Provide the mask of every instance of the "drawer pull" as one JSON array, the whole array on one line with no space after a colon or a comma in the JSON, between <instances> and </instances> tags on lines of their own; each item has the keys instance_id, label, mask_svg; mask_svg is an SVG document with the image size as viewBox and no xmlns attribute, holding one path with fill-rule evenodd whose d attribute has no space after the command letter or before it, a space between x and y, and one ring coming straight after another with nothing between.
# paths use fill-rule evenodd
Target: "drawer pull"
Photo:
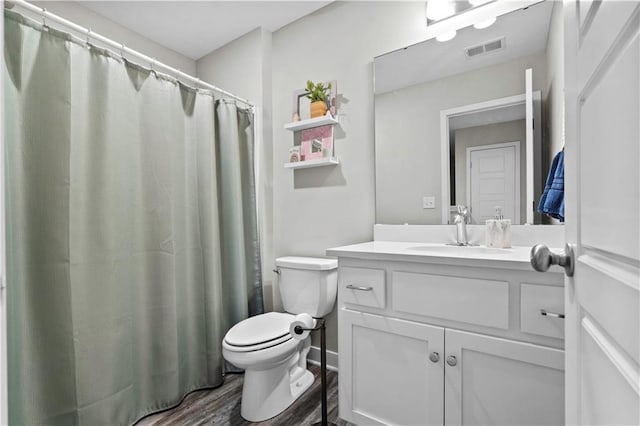
<instances>
[{"instance_id":1,"label":"drawer pull","mask_svg":"<svg viewBox=\"0 0 640 426\"><path fill-rule=\"evenodd\" d=\"M543 309L540 309L540 312L542 316L546 316L556 318L564 319L565 317L565 315L560 313L550 312L547 311Z\"/></svg>"},{"instance_id":2,"label":"drawer pull","mask_svg":"<svg viewBox=\"0 0 640 426\"><path fill-rule=\"evenodd\" d=\"M346 286L347 289L362 291L372 291L373 289L373 287L368 287L352 285L351 284Z\"/></svg>"},{"instance_id":3,"label":"drawer pull","mask_svg":"<svg viewBox=\"0 0 640 426\"><path fill-rule=\"evenodd\" d=\"M430 361L434 363L440 362L439 361L440 357L438 352L432 352L429 357Z\"/></svg>"}]
</instances>

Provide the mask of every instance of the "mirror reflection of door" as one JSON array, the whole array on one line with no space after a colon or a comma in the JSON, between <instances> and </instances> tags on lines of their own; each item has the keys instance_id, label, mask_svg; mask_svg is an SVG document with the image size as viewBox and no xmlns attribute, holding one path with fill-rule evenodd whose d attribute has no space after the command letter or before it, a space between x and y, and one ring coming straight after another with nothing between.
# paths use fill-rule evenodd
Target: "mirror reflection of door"
<instances>
[{"instance_id":1,"label":"mirror reflection of door","mask_svg":"<svg viewBox=\"0 0 640 426\"><path fill-rule=\"evenodd\" d=\"M498 207L505 219L511 219L513 224L520 224L519 200L520 174L520 141L507 143L469 147L467 149L466 161L467 165L467 194L468 204L471 208L471 222L477 224L484 224L486 219L494 218Z\"/></svg>"},{"instance_id":2,"label":"mirror reflection of door","mask_svg":"<svg viewBox=\"0 0 640 426\"><path fill-rule=\"evenodd\" d=\"M497 108L475 110L475 106L469 106L473 112L458 115L449 119L449 138L450 198L452 205L465 205L471 207L471 224L484 224L486 219L494 217L496 205L502 208L504 218L511 219L513 224L526 224L527 214L525 195L527 190L527 173L529 165L525 154L526 138L525 104L521 101ZM474 147L501 146L518 141L518 153L514 160L518 162L513 168L511 180L504 188L509 188L509 201L505 204L504 197L496 194L472 197L470 189L472 181L479 176L470 174L468 160L469 156L468 149ZM497 188L490 189L487 180L482 191L496 191ZM491 103L502 103L504 100L496 100ZM482 206L475 203L482 201ZM517 198L511 201L512 196Z\"/></svg>"}]
</instances>

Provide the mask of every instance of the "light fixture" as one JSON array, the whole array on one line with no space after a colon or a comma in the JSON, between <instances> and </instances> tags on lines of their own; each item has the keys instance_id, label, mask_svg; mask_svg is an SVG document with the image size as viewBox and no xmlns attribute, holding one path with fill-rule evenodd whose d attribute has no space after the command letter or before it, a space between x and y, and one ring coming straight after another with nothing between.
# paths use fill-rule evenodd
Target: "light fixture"
<instances>
[{"instance_id":1,"label":"light fixture","mask_svg":"<svg viewBox=\"0 0 640 426\"><path fill-rule=\"evenodd\" d=\"M456 30L452 30L444 32L436 36L436 40L440 42L443 42L448 41L454 38L457 34Z\"/></svg>"},{"instance_id":2,"label":"light fixture","mask_svg":"<svg viewBox=\"0 0 640 426\"><path fill-rule=\"evenodd\" d=\"M478 22L473 25L475 29L482 29L487 28L492 25L496 22L496 17L491 17L491 18Z\"/></svg>"},{"instance_id":3,"label":"light fixture","mask_svg":"<svg viewBox=\"0 0 640 426\"><path fill-rule=\"evenodd\" d=\"M483 5L497 1L498 0L426 0L426 16L427 26L430 26L436 23L450 18L476 8Z\"/></svg>"},{"instance_id":4,"label":"light fixture","mask_svg":"<svg viewBox=\"0 0 640 426\"><path fill-rule=\"evenodd\" d=\"M428 0L426 7L426 15L428 21L438 21L449 17L455 14L456 12L454 5L454 3L447 0Z\"/></svg>"}]
</instances>

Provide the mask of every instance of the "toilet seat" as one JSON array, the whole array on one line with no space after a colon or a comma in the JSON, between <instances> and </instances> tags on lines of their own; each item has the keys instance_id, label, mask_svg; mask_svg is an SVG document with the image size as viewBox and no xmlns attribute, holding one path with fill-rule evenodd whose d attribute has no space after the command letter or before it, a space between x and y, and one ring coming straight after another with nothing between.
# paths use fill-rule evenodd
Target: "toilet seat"
<instances>
[{"instance_id":1,"label":"toilet seat","mask_svg":"<svg viewBox=\"0 0 640 426\"><path fill-rule=\"evenodd\" d=\"M279 345L292 339L289 330L291 324L295 317L293 314L274 312L267 313L248 318L240 322L231 328L225 336L224 341L226 349L235 352L246 352L255 351L268 348Z\"/></svg>"}]
</instances>

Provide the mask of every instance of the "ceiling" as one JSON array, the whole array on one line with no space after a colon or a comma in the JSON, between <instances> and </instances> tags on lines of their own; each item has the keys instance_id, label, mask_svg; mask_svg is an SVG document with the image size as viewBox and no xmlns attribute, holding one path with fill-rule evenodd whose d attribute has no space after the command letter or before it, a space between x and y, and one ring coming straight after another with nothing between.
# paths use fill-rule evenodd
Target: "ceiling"
<instances>
[{"instance_id":1,"label":"ceiling","mask_svg":"<svg viewBox=\"0 0 640 426\"><path fill-rule=\"evenodd\" d=\"M103 1L77 0L82 5L107 18L187 57L196 60L237 38L259 27L271 31L275 31L282 27L331 3L331 1L246 1L242 0L228 1Z\"/></svg>"},{"instance_id":2,"label":"ceiling","mask_svg":"<svg viewBox=\"0 0 640 426\"><path fill-rule=\"evenodd\" d=\"M375 58L375 93L383 93L419 83L436 80L446 76L462 73L543 51L546 49L547 38L553 5L553 1L546 1L530 6L523 10L518 10L499 17L496 23L488 28L480 30L470 27L459 30L455 39L445 42L441 42L431 39ZM505 37L505 49L470 58L466 57L464 50L470 46Z\"/></svg>"}]
</instances>

